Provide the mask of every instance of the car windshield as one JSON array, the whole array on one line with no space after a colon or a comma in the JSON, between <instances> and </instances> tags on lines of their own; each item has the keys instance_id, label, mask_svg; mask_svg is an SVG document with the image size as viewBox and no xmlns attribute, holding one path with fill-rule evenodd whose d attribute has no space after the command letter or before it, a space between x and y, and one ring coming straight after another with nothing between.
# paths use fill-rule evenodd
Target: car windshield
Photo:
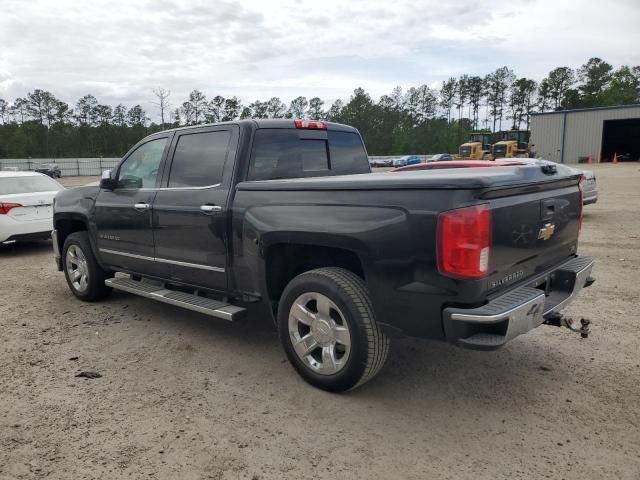
<instances>
[{"instance_id":1,"label":"car windshield","mask_svg":"<svg viewBox=\"0 0 640 480\"><path fill-rule=\"evenodd\" d=\"M55 167L55 164L43 164L38 167L40 168L51 168Z\"/></svg>"},{"instance_id":2,"label":"car windshield","mask_svg":"<svg viewBox=\"0 0 640 480\"><path fill-rule=\"evenodd\" d=\"M0 195L6 195L30 193L54 191L59 191L63 189L61 185L50 178L46 176L36 175L38 176L27 176L5 177L0 178Z\"/></svg>"}]
</instances>

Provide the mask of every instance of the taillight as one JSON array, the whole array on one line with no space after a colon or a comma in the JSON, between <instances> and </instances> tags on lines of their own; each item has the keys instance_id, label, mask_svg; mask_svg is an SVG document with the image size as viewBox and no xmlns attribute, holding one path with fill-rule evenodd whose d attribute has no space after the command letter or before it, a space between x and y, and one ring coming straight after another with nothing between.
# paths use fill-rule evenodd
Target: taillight
<instances>
[{"instance_id":1,"label":"taillight","mask_svg":"<svg viewBox=\"0 0 640 480\"><path fill-rule=\"evenodd\" d=\"M12 208L22 207L22 205L18 203L4 203L0 202L0 215L8 214L10 210L14 209Z\"/></svg>"},{"instance_id":2,"label":"taillight","mask_svg":"<svg viewBox=\"0 0 640 480\"><path fill-rule=\"evenodd\" d=\"M296 128L303 129L318 129L327 130L327 122L315 120L308 120L296 119L295 124Z\"/></svg>"},{"instance_id":3,"label":"taillight","mask_svg":"<svg viewBox=\"0 0 640 480\"><path fill-rule=\"evenodd\" d=\"M438 247L438 267L441 273L450 276L462 278L482 278L488 274L492 232L491 211L487 204L462 208L441 213L438 217L437 237Z\"/></svg>"}]
</instances>

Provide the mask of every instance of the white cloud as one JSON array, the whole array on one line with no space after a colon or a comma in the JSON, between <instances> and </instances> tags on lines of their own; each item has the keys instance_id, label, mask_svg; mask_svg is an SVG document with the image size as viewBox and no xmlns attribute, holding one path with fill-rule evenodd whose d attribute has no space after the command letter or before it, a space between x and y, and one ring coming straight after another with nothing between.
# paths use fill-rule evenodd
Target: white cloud
<instances>
[{"instance_id":1,"label":"white cloud","mask_svg":"<svg viewBox=\"0 0 640 480\"><path fill-rule=\"evenodd\" d=\"M519 75L538 79L560 64L577 67L592 56L599 56L614 64L640 64L640 4L635 0L600 2L585 0L499 0L443 2L439 0L349 1L286 0L266 2L257 0L191 1L150 0L139 2L120 0L81 2L75 0L39 1L3 0L0 33L0 97L13 98L35 88L44 88L71 103L89 91L106 103L141 103L151 110L152 88L161 86L172 90L172 102L179 105L193 88L200 88L208 95L238 95L246 102L275 95L287 100L297 95L320 96L329 102L337 97L347 98L355 86L362 86L376 96L389 92L393 87L436 83L447 77L463 74L483 75L506 63Z\"/></svg>"}]
</instances>

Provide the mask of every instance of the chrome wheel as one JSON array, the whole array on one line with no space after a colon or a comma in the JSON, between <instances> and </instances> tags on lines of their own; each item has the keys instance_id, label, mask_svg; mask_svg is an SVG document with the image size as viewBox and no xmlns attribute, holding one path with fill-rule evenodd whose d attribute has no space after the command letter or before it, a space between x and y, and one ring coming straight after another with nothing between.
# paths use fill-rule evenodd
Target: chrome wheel
<instances>
[{"instance_id":1,"label":"chrome wheel","mask_svg":"<svg viewBox=\"0 0 640 480\"><path fill-rule=\"evenodd\" d=\"M74 289L79 292L84 292L88 287L89 274L87 260L84 253L81 248L76 245L71 245L67 250L65 258L67 274Z\"/></svg>"},{"instance_id":2,"label":"chrome wheel","mask_svg":"<svg viewBox=\"0 0 640 480\"><path fill-rule=\"evenodd\" d=\"M345 317L338 307L326 296L320 293L310 292L299 296L293 303L289 312L288 329L293 348L300 359L313 371L322 375L331 375L339 372L347 363L351 348L351 335Z\"/></svg>"}]
</instances>

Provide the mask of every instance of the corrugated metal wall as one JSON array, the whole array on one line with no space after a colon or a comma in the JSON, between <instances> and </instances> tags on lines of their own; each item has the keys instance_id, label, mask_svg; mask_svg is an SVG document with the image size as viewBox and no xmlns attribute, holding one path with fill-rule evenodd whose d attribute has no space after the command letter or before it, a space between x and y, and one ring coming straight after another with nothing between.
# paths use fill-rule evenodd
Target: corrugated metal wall
<instances>
[{"instance_id":1,"label":"corrugated metal wall","mask_svg":"<svg viewBox=\"0 0 640 480\"><path fill-rule=\"evenodd\" d=\"M632 119L636 118L640 119L640 106L619 108L571 111L532 115L531 125L533 149L538 157L560 162L562 157L563 129L564 120L566 117L566 129L564 143L564 163L578 163L579 158L592 155L594 163L600 160L602 143L603 125L605 120Z\"/></svg>"},{"instance_id":2,"label":"corrugated metal wall","mask_svg":"<svg viewBox=\"0 0 640 480\"><path fill-rule=\"evenodd\" d=\"M531 138L532 148L537 157L557 162L561 162L562 135L564 115L560 114L552 114L550 115L535 115L531 117Z\"/></svg>"}]
</instances>

